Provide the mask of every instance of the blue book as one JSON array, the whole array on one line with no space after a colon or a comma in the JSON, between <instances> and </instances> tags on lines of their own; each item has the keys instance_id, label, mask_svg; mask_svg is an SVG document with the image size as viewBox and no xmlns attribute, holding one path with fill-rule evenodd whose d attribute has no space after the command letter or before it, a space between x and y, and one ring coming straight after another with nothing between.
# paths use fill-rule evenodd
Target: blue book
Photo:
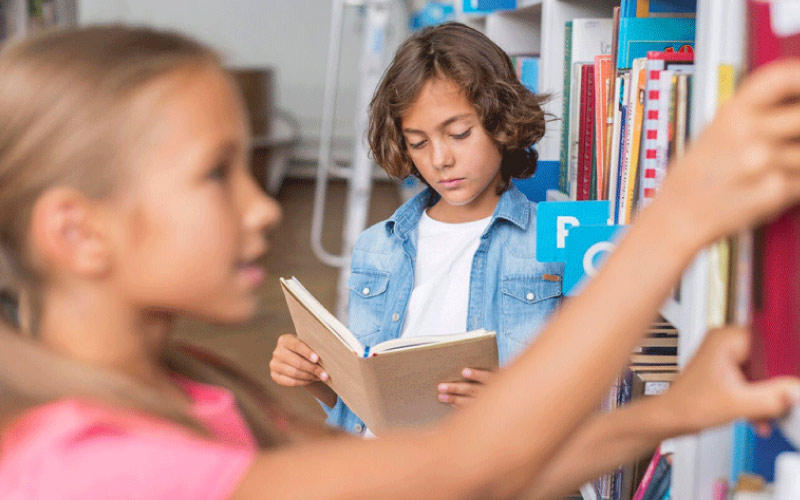
<instances>
[{"instance_id":1,"label":"blue book","mask_svg":"<svg viewBox=\"0 0 800 500\"><path fill-rule=\"evenodd\" d=\"M637 0L621 0L620 9L620 18L631 17L635 17L636 15Z\"/></svg>"},{"instance_id":2,"label":"blue book","mask_svg":"<svg viewBox=\"0 0 800 500\"><path fill-rule=\"evenodd\" d=\"M558 189L559 162L555 161L543 161L539 160L537 164L536 172L533 176L527 179L513 179L514 183L519 190L528 197L528 199L537 203L546 201L546 194L547 190Z\"/></svg>"},{"instance_id":3,"label":"blue book","mask_svg":"<svg viewBox=\"0 0 800 500\"><path fill-rule=\"evenodd\" d=\"M520 79L522 83L527 89L533 93L538 93L539 63L539 57L527 57L522 60L521 67L521 75Z\"/></svg>"},{"instance_id":4,"label":"blue book","mask_svg":"<svg viewBox=\"0 0 800 500\"><path fill-rule=\"evenodd\" d=\"M621 0L620 17L638 17L642 18L651 17L685 17L690 16L696 13L697 5L697 0Z\"/></svg>"},{"instance_id":5,"label":"blue book","mask_svg":"<svg viewBox=\"0 0 800 500\"><path fill-rule=\"evenodd\" d=\"M617 69L631 69L633 59L646 57L649 51L672 52L693 52L695 39L695 18L643 18L629 17L620 19L618 42L618 50Z\"/></svg>"},{"instance_id":6,"label":"blue book","mask_svg":"<svg viewBox=\"0 0 800 500\"><path fill-rule=\"evenodd\" d=\"M463 0L463 12L468 13L486 13L498 10L506 10L515 9L517 6L517 0Z\"/></svg>"}]
</instances>

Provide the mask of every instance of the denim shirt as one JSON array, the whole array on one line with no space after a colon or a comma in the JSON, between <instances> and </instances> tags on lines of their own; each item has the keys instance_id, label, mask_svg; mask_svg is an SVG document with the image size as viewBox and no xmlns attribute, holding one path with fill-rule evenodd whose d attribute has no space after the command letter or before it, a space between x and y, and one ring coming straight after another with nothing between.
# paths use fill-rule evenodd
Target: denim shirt
<instances>
[{"instance_id":1,"label":"denim shirt","mask_svg":"<svg viewBox=\"0 0 800 500\"><path fill-rule=\"evenodd\" d=\"M536 259L536 204L529 201L513 184L501 197L473 257L470 280L467 326L468 330L483 328L497 332L499 363L505 366L530 343L559 303L562 293L563 263L540 263ZM353 253L349 281L349 328L366 347L400 336L413 286L418 224L423 212L440 198L436 192L428 188L398 208L392 217L367 229L357 240ZM328 415L327 423L357 434L363 432L365 425L339 398L333 408L322 405Z\"/></svg>"}]
</instances>

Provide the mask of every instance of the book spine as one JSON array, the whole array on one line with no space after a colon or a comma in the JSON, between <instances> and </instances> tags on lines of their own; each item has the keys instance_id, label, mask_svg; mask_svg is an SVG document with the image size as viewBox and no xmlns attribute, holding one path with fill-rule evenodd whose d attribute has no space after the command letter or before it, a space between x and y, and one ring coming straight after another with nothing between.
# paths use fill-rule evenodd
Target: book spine
<instances>
[{"instance_id":1,"label":"book spine","mask_svg":"<svg viewBox=\"0 0 800 500\"><path fill-rule=\"evenodd\" d=\"M644 150L642 161L641 179L639 196L642 208L646 207L655 195L658 185L658 154L659 132L659 117L664 97L661 91L660 74L664 67L664 60L654 59L647 59L647 77L643 132Z\"/></svg>"},{"instance_id":2,"label":"book spine","mask_svg":"<svg viewBox=\"0 0 800 500\"><path fill-rule=\"evenodd\" d=\"M563 73L562 108L562 124L560 153L559 184L559 190L565 193L569 193L568 170L569 132L569 109L571 81L572 32L572 21L567 21L564 26L564 58Z\"/></svg>"},{"instance_id":3,"label":"book spine","mask_svg":"<svg viewBox=\"0 0 800 500\"><path fill-rule=\"evenodd\" d=\"M594 122L593 118L594 112L594 83L593 79L594 69L592 65L584 65L581 70L581 109L579 123L578 182L577 200L590 200L592 152L592 146Z\"/></svg>"},{"instance_id":4,"label":"book spine","mask_svg":"<svg viewBox=\"0 0 800 500\"><path fill-rule=\"evenodd\" d=\"M660 447L657 447L654 454L647 467L641 481L634 494L631 500L641 500L644 493L652 479L657 464L661 455Z\"/></svg>"}]
</instances>

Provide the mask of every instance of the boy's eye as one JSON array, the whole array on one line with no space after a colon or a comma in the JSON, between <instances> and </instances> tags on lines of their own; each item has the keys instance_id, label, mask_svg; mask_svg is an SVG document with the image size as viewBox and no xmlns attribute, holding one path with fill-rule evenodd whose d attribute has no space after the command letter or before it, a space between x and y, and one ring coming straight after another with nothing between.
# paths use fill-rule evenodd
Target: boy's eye
<instances>
[{"instance_id":1,"label":"boy's eye","mask_svg":"<svg viewBox=\"0 0 800 500\"><path fill-rule=\"evenodd\" d=\"M456 134L452 135L452 138L459 140L467 138L470 134L471 133L471 129L472 128L468 129L464 132L459 134Z\"/></svg>"},{"instance_id":2,"label":"boy's eye","mask_svg":"<svg viewBox=\"0 0 800 500\"><path fill-rule=\"evenodd\" d=\"M427 141L425 140L415 143L409 143L409 147L412 149L421 149L425 145Z\"/></svg>"}]
</instances>

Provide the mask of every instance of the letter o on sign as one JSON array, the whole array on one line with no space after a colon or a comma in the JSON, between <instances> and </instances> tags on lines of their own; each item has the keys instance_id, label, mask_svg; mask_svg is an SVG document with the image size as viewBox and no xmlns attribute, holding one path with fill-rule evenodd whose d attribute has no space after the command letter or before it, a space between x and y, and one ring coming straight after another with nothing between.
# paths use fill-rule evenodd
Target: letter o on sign
<instances>
[{"instance_id":1,"label":"letter o on sign","mask_svg":"<svg viewBox=\"0 0 800 500\"><path fill-rule=\"evenodd\" d=\"M590 277L594 277L599 269L593 264L597 255L604 252L609 253L617 247L612 243L607 241L603 241L594 244L588 249L584 255L583 262L584 273Z\"/></svg>"}]
</instances>

